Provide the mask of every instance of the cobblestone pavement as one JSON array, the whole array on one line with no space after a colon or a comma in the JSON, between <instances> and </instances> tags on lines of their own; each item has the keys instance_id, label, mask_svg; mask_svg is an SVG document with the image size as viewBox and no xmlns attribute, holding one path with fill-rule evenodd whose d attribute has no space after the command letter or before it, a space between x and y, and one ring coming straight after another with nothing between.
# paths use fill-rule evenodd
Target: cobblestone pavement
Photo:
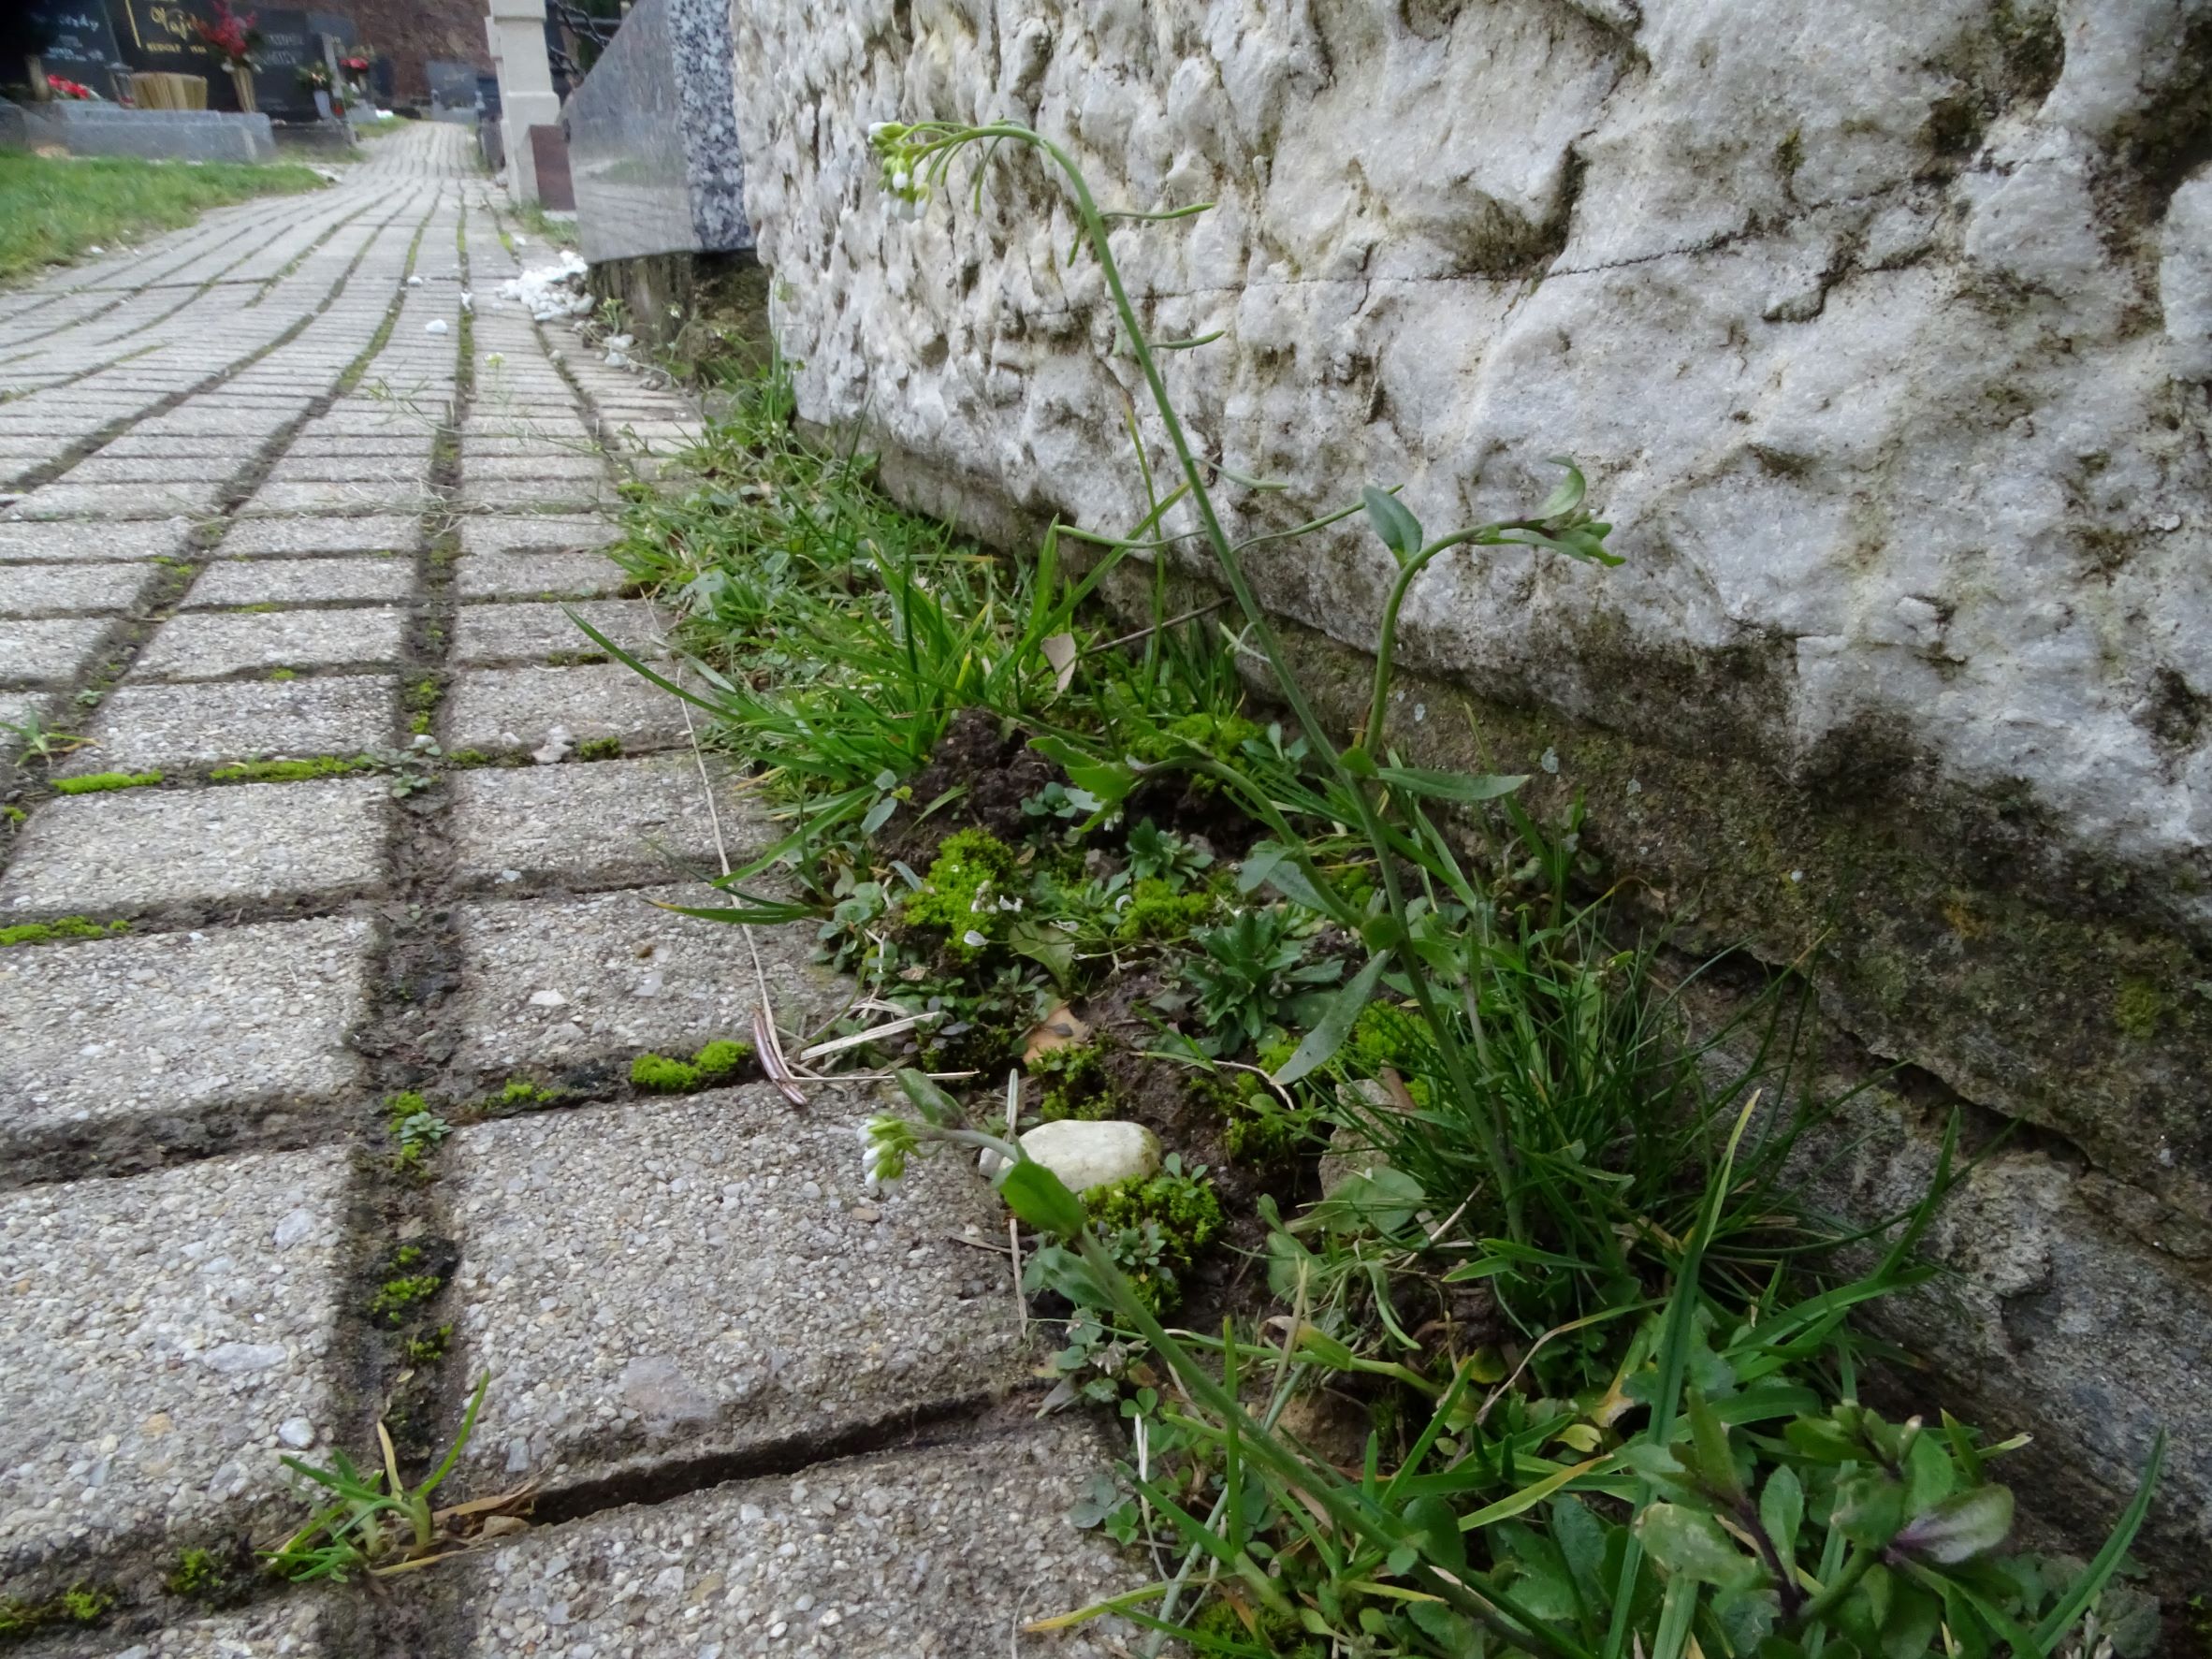
<instances>
[{"instance_id":1,"label":"cobblestone pavement","mask_svg":"<svg viewBox=\"0 0 2212 1659\"><path fill-rule=\"evenodd\" d=\"M453 126L418 126L382 141L331 190L216 211L195 227L0 298L0 741L9 745L0 926L63 925L0 952L0 1612L82 1584L117 1597L105 1625L36 1637L51 1652L138 1655L895 1655L1106 1654L1118 1637L1019 1636L1019 1622L1078 1606L1129 1576L1064 1513L1105 1452L1092 1425L1039 1421L1005 1394L1028 1370L992 1206L966 1171L939 1163L894 1201L865 1201L852 1128L871 1107L857 1085L794 1109L761 1084L654 1099L631 1087L631 1060L747 1035L764 994L788 1029L837 1011L841 988L807 964L807 933L754 937L659 910L763 842L744 798L694 747L680 705L600 658L557 601L649 652L661 623L604 554L613 490L695 431L695 412L493 300L529 255ZM535 1488L534 1526L370 1592L258 1584L244 1607L213 1612L162 1587L186 1549L270 1544L307 1512L279 1455L374 1457L380 1418L418 1469L452 1436L475 1377L491 1375L480 1423L442 1500ZM421 1089L454 1126L421 1176L396 1168L386 1099ZM120 772L134 787L65 787Z\"/></svg>"}]
</instances>

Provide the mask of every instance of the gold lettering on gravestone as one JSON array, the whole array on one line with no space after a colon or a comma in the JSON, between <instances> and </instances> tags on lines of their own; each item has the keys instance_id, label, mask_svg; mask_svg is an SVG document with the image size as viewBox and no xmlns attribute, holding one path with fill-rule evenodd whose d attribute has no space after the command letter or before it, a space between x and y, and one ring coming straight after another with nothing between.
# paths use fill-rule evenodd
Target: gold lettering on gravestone
<instances>
[{"instance_id":1,"label":"gold lettering on gravestone","mask_svg":"<svg viewBox=\"0 0 2212 1659\"><path fill-rule=\"evenodd\" d=\"M180 60L207 58L210 54L194 28L197 13L188 6L148 2L144 0L120 0L135 44L151 57Z\"/></svg>"}]
</instances>

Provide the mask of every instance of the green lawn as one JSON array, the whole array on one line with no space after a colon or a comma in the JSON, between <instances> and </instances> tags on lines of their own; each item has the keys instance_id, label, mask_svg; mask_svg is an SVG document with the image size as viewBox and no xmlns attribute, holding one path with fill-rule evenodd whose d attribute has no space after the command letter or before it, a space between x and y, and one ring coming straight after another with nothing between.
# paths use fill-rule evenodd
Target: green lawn
<instances>
[{"instance_id":1,"label":"green lawn","mask_svg":"<svg viewBox=\"0 0 2212 1659\"><path fill-rule=\"evenodd\" d=\"M312 167L293 164L167 163L127 158L54 158L0 151L0 284L24 282L49 265L69 261L95 245L109 249L149 233L187 225L205 210L257 196L319 189L325 182Z\"/></svg>"}]
</instances>

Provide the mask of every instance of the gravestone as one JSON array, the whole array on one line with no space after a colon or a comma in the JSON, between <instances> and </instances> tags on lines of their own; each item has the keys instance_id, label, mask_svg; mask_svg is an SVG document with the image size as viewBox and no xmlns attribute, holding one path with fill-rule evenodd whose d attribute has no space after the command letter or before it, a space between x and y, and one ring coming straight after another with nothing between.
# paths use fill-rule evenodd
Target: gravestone
<instances>
[{"instance_id":1,"label":"gravestone","mask_svg":"<svg viewBox=\"0 0 2212 1659\"><path fill-rule=\"evenodd\" d=\"M475 123L477 104L477 68L472 64L444 60L430 60L424 65L435 119Z\"/></svg>"},{"instance_id":2,"label":"gravestone","mask_svg":"<svg viewBox=\"0 0 2212 1659\"><path fill-rule=\"evenodd\" d=\"M52 31L52 41L41 56L48 76L80 82L109 101L118 97L114 66L121 61L117 39L103 0L31 0L28 8L31 18ZM20 74L21 65L12 66Z\"/></svg>"},{"instance_id":3,"label":"gravestone","mask_svg":"<svg viewBox=\"0 0 2212 1659\"><path fill-rule=\"evenodd\" d=\"M311 89L299 81L299 70L307 65L324 62L323 39L312 25L308 12L294 10L262 10L256 16L256 26L263 36L254 78L259 109L274 118L286 121L312 121L318 117Z\"/></svg>"},{"instance_id":4,"label":"gravestone","mask_svg":"<svg viewBox=\"0 0 2212 1659\"><path fill-rule=\"evenodd\" d=\"M109 7L122 59L132 70L199 76L208 80L208 109L235 110L238 107L233 80L220 57L200 39L194 23L212 20L210 8L188 0L110 0Z\"/></svg>"}]
</instances>

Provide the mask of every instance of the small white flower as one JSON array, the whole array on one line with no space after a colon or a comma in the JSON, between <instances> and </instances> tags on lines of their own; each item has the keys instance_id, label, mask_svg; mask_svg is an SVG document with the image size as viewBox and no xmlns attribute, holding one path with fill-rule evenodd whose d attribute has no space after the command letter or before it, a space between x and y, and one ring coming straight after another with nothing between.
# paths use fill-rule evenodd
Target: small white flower
<instances>
[{"instance_id":1,"label":"small white flower","mask_svg":"<svg viewBox=\"0 0 2212 1659\"><path fill-rule=\"evenodd\" d=\"M885 133L891 129L892 123L880 121L871 124L867 130L867 136L871 144L879 141Z\"/></svg>"},{"instance_id":2,"label":"small white flower","mask_svg":"<svg viewBox=\"0 0 2212 1659\"><path fill-rule=\"evenodd\" d=\"M506 359L503 353L495 351L488 354L486 358L487 365L496 367L503 364Z\"/></svg>"},{"instance_id":3,"label":"small white flower","mask_svg":"<svg viewBox=\"0 0 2212 1659\"><path fill-rule=\"evenodd\" d=\"M1425 703L1416 703L1414 709L1414 720L1417 724L1425 721L1426 716L1426 707Z\"/></svg>"},{"instance_id":4,"label":"small white flower","mask_svg":"<svg viewBox=\"0 0 2212 1659\"><path fill-rule=\"evenodd\" d=\"M963 943L972 949L980 949L988 943L986 936L971 928L963 934Z\"/></svg>"},{"instance_id":5,"label":"small white flower","mask_svg":"<svg viewBox=\"0 0 2212 1659\"><path fill-rule=\"evenodd\" d=\"M1018 912L1023 909L1023 900L1018 897L1002 897L997 902L997 909L1002 911Z\"/></svg>"},{"instance_id":6,"label":"small white flower","mask_svg":"<svg viewBox=\"0 0 2212 1659\"><path fill-rule=\"evenodd\" d=\"M896 192L903 194L909 190L910 183L910 175L906 169L900 168L894 172L891 179L892 188Z\"/></svg>"}]
</instances>

